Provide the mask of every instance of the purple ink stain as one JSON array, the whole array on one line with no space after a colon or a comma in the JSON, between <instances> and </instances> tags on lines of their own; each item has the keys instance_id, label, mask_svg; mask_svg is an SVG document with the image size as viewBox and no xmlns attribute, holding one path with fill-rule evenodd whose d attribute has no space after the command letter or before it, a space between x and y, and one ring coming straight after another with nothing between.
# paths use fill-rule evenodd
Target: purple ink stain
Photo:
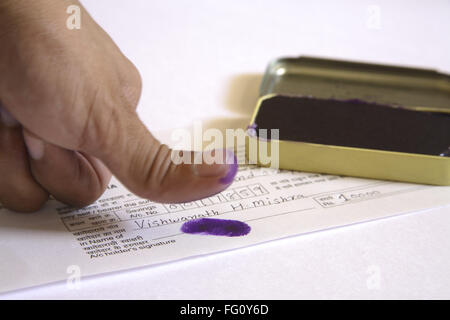
<instances>
[{"instance_id":1,"label":"purple ink stain","mask_svg":"<svg viewBox=\"0 0 450 320\"><path fill-rule=\"evenodd\" d=\"M248 131L250 129L256 130L258 127L256 123L254 123L248 126L247 127Z\"/></svg>"},{"instance_id":2,"label":"purple ink stain","mask_svg":"<svg viewBox=\"0 0 450 320\"><path fill-rule=\"evenodd\" d=\"M184 223L181 228L182 232L190 234L209 235L221 236L234 237L247 235L251 229L249 225L243 222L235 220L216 219L208 218L200 218L202 219L191 220Z\"/></svg>"},{"instance_id":3,"label":"purple ink stain","mask_svg":"<svg viewBox=\"0 0 450 320\"><path fill-rule=\"evenodd\" d=\"M238 163L237 158L234 152L228 150L227 153L227 162L229 167L226 176L225 176L219 180L221 184L225 184L227 185L233 182L235 176L238 170ZM229 164L229 158L233 157L233 162Z\"/></svg>"},{"instance_id":4,"label":"purple ink stain","mask_svg":"<svg viewBox=\"0 0 450 320\"><path fill-rule=\"evenodd\" d=\"M257 127L258 127L256 123L254 123L250 125L247 128L247 134L252 137L256 137L257 135Z\"/></svg>"},{"instance_id":5,"label":"purple ink stain","mask_svg":"<svg viewBox=\"0 0 450 320\"><path fill-rule=\"evenodd\" d=\"M447 147L449 148L441 153L440 152L440 156L445 157L450 157L450 147Z\"/></svg>"}]
</instances>

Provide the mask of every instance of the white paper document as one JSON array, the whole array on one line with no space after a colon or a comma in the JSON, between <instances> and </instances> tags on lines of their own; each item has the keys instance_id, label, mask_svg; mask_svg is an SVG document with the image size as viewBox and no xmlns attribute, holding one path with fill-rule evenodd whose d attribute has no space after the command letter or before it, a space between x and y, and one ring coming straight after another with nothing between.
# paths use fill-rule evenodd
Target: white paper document
<instances>
[{"instance_id":1,"label":"white paper document","mask_svg":"<svg viewBox=\"0 0 450 320\"><path fill-rule=\"evenodd\" d=\"M436 207L450 205L450 187L429 186L300 172L281 171L273 169L245 166L240 168L233 184L224 192L202 200L179 204L161 204L138 198L126 190L118 181L113 179L104 195L91 206L77 210L53 200L49 201L45 208L35 214L18 214L0 208L0 293L12 290L58 281L69 281L74 272L83 277L121 270L169 262L193 256L213 253L256 244L285 237ZM247 235L235 237L195 234L188 234L181 231L183 223L200 218L236 220L246 223L251 229Z\"/></svg>"}]
</instances>

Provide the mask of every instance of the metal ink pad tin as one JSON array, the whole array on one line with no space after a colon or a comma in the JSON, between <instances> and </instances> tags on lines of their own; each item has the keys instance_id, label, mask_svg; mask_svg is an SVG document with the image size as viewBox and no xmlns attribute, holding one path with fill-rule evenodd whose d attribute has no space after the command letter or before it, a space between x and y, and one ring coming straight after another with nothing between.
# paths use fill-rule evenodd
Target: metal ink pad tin
<instances>
[{"instance_id":1,"label":"metal ink pad tin","mask_svg":"<svg viewBox=\"0 0 450 320\"><path fill-rule=\"evenodd\" d=\"M260 97L250 124L252 129L279 129L279 137L275 140L259 139L258 134L249 135L250 139L257 139L259 145L264 144L270 150L270 144L276 142L279 152L279 168L285 169L388 180L450 186L450 76L431 70L302 57L278 59L268 66L260 88Z\"/></svg>"}]
</instances>

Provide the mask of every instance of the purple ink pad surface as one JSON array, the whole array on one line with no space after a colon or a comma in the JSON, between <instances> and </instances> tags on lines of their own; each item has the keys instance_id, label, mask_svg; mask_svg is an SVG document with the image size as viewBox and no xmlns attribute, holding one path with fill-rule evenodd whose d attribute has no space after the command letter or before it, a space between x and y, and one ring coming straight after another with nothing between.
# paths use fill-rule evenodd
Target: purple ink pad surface
<instances>
[{"instance_id":1,"label":"purple ink pad surface","mask_svg":"<svg viewBox=\"0 0 450 320\"><path fill-rule=\"evenodd\" d=\"M251 229L249 225L243 222L235 220L216 219L206 218L199 219L188 221L183 224L181 228L182 232L190 234L209 235L221 236L234 237L247 235Z\"/></svg>"},{"instance_id":2,"label":"purple ink pad surface","mask_svg":"<svg viewBox=\"0 0 450 320\"><path fill-rule=\"evenodd\" d=\"M367 102L355 99L347 100L322 99L306 97L282 96L276 96L263 101L254 120L259 129L279 129L279 139L284 140L349 147L439 156L447 156L447 152L450 145L450 114L425 112L410 110L403 108Z\"/></svg>"}]
</instances>

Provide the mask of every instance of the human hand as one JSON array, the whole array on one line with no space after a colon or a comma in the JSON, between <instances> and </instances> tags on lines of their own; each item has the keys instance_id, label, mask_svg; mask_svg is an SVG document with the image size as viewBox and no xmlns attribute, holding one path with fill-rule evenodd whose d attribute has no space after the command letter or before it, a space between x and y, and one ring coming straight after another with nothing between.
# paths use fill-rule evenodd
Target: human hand
<instances>
[{"instance_id":1,"label":"human hand","mask_svg":"<svg viewBox=\"0 0 450 320\"><path fill-rule=\"evenodd\" d=\"M96 200L105 190L112 173L132 192L141 197L160 202L185 202L205 197L220 192L230 184L237 170L236 157L225 150L219 151L228 157L228 162L221 164L175 164L171 159L171 150L157 141L139 119L135 111L141 92L141 80L137 69L121 52L111 39L95 22L77 1L61 0L2 0L0 7L0 107L1 114L0 133L0 203L11 210L27 212L39 209L47 200L50 193L58 200L76 206L85 206ZM66 8L74 3L82 9L82 27L78 30L69 30L66 26Z\"/></svg>"}]
</instances>

